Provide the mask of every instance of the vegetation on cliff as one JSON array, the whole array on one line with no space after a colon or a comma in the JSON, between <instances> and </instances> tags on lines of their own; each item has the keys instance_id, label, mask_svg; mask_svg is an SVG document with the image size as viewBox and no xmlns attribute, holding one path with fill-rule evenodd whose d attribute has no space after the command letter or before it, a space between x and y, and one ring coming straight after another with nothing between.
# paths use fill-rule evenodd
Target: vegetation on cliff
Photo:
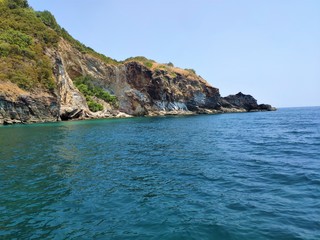
<instances>
[{"instance_id":1,"label":"vegetation on cliff","mask_svg":"<svg viewBox=\"0 0 320 240\"><path fill-rule=\"evenodd\" d=\"M37 17L34 11L28 7L27 1L19 0L2 0L0 3L0 62L1 66L0 77L0 81L9 81L15 83L21 88L28 90L39 88L43 88L52 91L55 87L52 71L52 65L49 59L44 53L45 47L53 47L57 44L59 37L55 31L45 26Z\"/></svg>"},{"instance_id":2,"label":"vegetation on cliff","mask_svg":"<svg viewBox=\"0 0 320 240\"><path fill-rule=\"evenodd\" d=\"M138 57L132 57L128 58L122 62L124 63L134 61L142 63L145 67L150 68L154 67L153 66L156 62L153 60L145 58L147 57L140 56L136 56Z\"/></svg>"},{"instance_id":3,"label":"vegetation on cliff","mask_svg":"<svg viewBox=\"0 0 320 240\"><path fill-rule=\"evenodd\" d=\"M81 52L90 54L108 64L119 64L116 60L110 58L98 53L76 40L64 29L60 27L51 13L47 11L41 12L35 12L28 4L27 0L0 0L0 62L1 66L0 77L0 81L8 81L17 84L20 88L31 91L39 88L42 89L52 91L56 88L52 71L53 67L51 61L45 54L46 49L51 48L57 48L61 37L68 41L70 44Z\"/></svg>"},{"instance_id":4,"label":"vegetation on cliff","mask_svg":"<svg viewBox=\"0 0 320 240\"><path fill-rule=\"evenodd\" d=\"M155 61L142 56L139 56L135 57L130 57L120 63L136 62L140 63L149 69L153 71L162 71L166 74L167 74L172 78L176 78L177 74L181 74L186 76L190 75L197 78L198 76L195 70L193 69L183 69L175 67L173 63L169 62L170 63L158 63Z\"/></svg>"},{"instance_id":5,"label":"vegetation on cliff","mask_svg":"<svg viewBox=\"0 0 320 240\"><path fill-rule=\"evenodd\" d=\"M75 79L74 82L80 92L85 96L88 106L91 111L95 112L103 110L103 105L100 104L93 99L97 98L109 103L115 107L117 107L118 102L116 97L111 95L100 87L94 85L93 83L93 79L89 76L82 76Z\"/></svg>"},{"instance_id":6,"label":"vegetation on cliff","mask_svg":"<svg viewBox=\"0 0 320 240\"><path fill-rule=\"evenodd\" d=\"M29 7L27 0L0 0L0 62L1 66L0 77L0 81L5 81L15 83L22 89L29 91L40 89L53 92L56 87L53 74L53 64L45 53L46 49L57 49L59 41L62 38L69 42L71 46L84 54L88 54L108 64L115 65L132 61L139 62L149 69L155 71L164 71L174 78L179 73L187 75L196 75L194 71L186 70L175 68L172 63L164 64L160 64L144 57L133 57L120 62L105 56L96 52L91 48L74 39L66 30L59 25L54 17L49 11L37 12Z\"/></svg>"},{"instance_id":7,"label":"vegetation on cliff","mask_svg":"<svg viewBox=\"0 0 320 240\"><path fill-rule=\"evenodd\" d=\"M60 118L65 120L79 118L120 116L124 114L137 115L153 115L169 113L178 114L187 111L202 113L211 113L229 111L271 110L271 106L267 105L260 106L249 97L237 95L221 99L218 89L211 86L192 69L183 69L175 67L171 62L162 64L143 57L135 57L119 62L98 53L73 38L65 29L61 28L51 13L47 11L37 12L30 8L26 0L0 0L0 123L39 121L54 121ZM93 115L92 112L102 111Z\"/></svg>"}]
</instances>

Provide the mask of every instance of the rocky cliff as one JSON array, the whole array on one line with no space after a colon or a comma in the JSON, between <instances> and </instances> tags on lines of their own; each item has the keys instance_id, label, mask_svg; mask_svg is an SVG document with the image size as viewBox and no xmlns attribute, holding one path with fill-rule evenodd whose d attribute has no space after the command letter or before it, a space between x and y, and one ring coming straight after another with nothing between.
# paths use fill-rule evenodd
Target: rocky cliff
<instances>
[{"instance_id":1,"label":"rocky cliff","mask_svg":"<svg viewBox=\"0 0 320 240\"><path fill-rule=\"evenodd\" d=\"M19 84L9 78L10 74L0 74L0 123L4 124L17 123L38 122L77 119L139 116L147 116L175 114L213 113L275 110L269 105L258 105L256 100L251 96L240 93L223 98L219 93L219 89L211 86L192 70L176 68L171 64L160 64L145 58L132 58L122 62L110 61L91 51L84 51L67 35L60 29L53 45L42 44L42 62L48 60L51 67L51 73L46 73L46 77L54 79L54 86L49 89L40 84L30 88L24 88L25 84ZM1 61L7 63L9 54L1 56L0 52ZM38 64L37 58L31 60ZM54 28L46 25L50 31ZM5 38L0 36L0 41ZM42 20L37 18L33 21Z\"/></svg>"},{"instance_id":2,"label":"rocky cliff","mask_svg":"<svg viewBox=\"0 0 320 240\"><path fill-rule=\"evenodd\" d=\"M232 108L242 110L249 112L250 111L274 111L277 109L268 104L258 104L256 99L251 96L252 95L247 95L240 92L235 95L230 95L226 97L220 99L220 102L222 106L228 109L228 108Z\"/></svg>"},{"instance_id":3,"label":"rocky cliff","mask_svg":"<svg viewBox=\"0 0 320 240\"><path fill-rule=\"evenodd\" d=\"M142 62L133 60L126 61L115 65L107 64L92 56L87 54L83 54L73 48L69 43L61 39L58 51L50 51L50 57L56 66L55 76L58 85L65 89L65 81L70 87L66 92L73 96L79 97L78 92L74 87L71 80L81 76L90 76L91 80L93 84L116 96L119 102L117 110L124 113L132 115L150 115L180 113L196 112L202 109L216 109L219 105L220 94L218 89L211 86L203 79L190 71L177 68L166 65L153 62L149 67L145 66ZM74 104L80 100L75 100L70 106L80 108ZM63 108L65 108L66 102L61 99ZM87 110L85 104L81 106Z\"/></svg>"}]
</instances>

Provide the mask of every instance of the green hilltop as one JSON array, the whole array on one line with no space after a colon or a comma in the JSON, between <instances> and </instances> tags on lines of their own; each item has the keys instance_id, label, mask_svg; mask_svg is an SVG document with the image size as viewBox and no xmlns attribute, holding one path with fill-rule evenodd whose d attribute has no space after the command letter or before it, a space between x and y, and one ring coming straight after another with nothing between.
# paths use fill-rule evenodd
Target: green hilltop
<instances>
[{"instance_id":1,"label":"green hilltop","mask_svg":"<svg viewBox=\"0 0 320 240\"><path fill-rule=\"evenodd\" d=\"M119 64L116 60L110 58L98 53L76 40L64 29L58 25L53 15L49 11L37 12L31 8L26 0L0 0L0 60L1 66L0 77L0 81L9 81L16 84L22 89L29 90L36 88L42 88L51 91L55 90L55 85L52 70L52 64L49 58L44 54L45 48L57 48L60 38L67 40L70 44L81 52L90 54L109 64Z\"/></svg>"},{"instance_id":2,"label":"green hilltop","mask_svg":"<svg viewBox=\"0 0 320 240\"><path fill-rule=\"evenodd\" d=\"M8 81L13 83L23 90L31 91L35 89L40 89L51 92L56 91L56 86L53 74L53 63L45 53L46 49L58 49L58 44L61 39L68 41L72 46L83 54L88 54L98 59L107 64L116 65L131 62L138 62L151 70L158 71L162 71L172 77L174 77L178 74L191 75L196 76L194 69L181 69L174 67L173 63L161 64L142 56L129 58L123 61L118 61L99 53L88 47L72 37L67 31L58 24L54 16L48 11L34 11L29 5L27 0L0 0L0 62L1 66L0 77L0 81Z\"/></svg>"}]
</instances>

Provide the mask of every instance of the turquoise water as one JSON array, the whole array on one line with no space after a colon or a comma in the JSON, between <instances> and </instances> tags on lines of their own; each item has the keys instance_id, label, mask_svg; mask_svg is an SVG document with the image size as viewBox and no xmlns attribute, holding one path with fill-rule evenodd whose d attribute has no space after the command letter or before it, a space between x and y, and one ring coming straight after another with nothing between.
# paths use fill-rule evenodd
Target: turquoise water
<instances>
[{"instance_id":1,"label":"turquoise water","mask_svg":"<svg viewBox=\"0 0 320 240\"><path fill-rule=\"evenodd\" d=\"M225 239L320 239L320 107L281 109L275 112L170 117L99 120L0 127L0 239Z\"/></svg>"}]
</instances>

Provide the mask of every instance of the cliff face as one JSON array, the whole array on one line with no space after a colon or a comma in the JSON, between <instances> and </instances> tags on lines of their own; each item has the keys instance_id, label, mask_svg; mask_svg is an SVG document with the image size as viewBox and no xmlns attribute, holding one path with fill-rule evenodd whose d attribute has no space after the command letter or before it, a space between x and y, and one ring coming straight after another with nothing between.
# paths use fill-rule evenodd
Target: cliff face
<instances>
[{"instance_id":1,"label":"cliff face","mask_svg":"<svg viewBox=\"0 0 320 240\"><path fill-rule=\"evenodd\" d=\"M168 66L164 68L151 68L138 61L130 61L114 65L108 64L89 54L84 54L74 48L66 41L61 39L57 49L49 48L44 52L51 60L57 88L55 93L32 91L23 91L14 84L2 82L2 86L0 94L0 123L18 123L52 121L74 119L97 118L153 115L204 113L238 112L268 110L275 110L269 105L258 105L256 100L252 96L241 93L222 98L218 89L211 86L202 78L189 71ZM72 79L87 75L91 76L93 84L116 96L118 100L117 108L104 101L104 110L96 112L90 111L85 97L77 88ZM3 87L6 83L7 90Z\"/></svg>"},{"instance_id":2,"label":"cliff face","mask_svg":"<svg viewBox=\"0 0 320 240\"><path fill-rule=\"evenodd\" d=\"M148 116L172 114L213 113L275 110L269 105L258 105L256 100L252 96L241 93L222 98L217 88L211 86L192 70L176 68L171 64L160 64L142 57L134 58L121 62L116 61L95 52L74 39L63 29L56 22L53 16L48 12L35 12L25 4L17 4L12 0L5 0L0 3L0 124L39 122L76 119L140 116Z\"/></svg>"},{"instance_id":3,"label":"cliff face","mask_svg":"<svg viewBox=\"0 0 320 240\"><path fill-rule=\"evenodd\" d=\"M188 71L168 66L167 69L161 68L149 68L137 61L130 61L115 65L107 64L88 54L83 54L75 49L66 40L60 40L58 51L48 50L47 53L55 66L55 76L59 92L60 104L60 114L64 118L74 118L70 114L77 113L75 117L109 117L111 112L119 111L117 112L136 116L140 115L179 114L200 111L204 109L215 109L219 107L220 94L218 89L210 86L205 80ZM79 76L91 76L93 84L118 97L119 102L118 107L94 114L89 110L85 100L81 94L76 88L71 80Z\"/></svg>"},{"instance_id":4,"label":"cliff face","mask_svg":"<svg viewBox=\"0 0 320 240\"><path fill-rule=\"evenodd\" d=\"M24 123L29 122L40 122L55 121L59 120L59 107L58 98L54 95L44 92L32 93L22 90L12 83L0 81L0 124Z\"/></svg>"}]
</instances>

